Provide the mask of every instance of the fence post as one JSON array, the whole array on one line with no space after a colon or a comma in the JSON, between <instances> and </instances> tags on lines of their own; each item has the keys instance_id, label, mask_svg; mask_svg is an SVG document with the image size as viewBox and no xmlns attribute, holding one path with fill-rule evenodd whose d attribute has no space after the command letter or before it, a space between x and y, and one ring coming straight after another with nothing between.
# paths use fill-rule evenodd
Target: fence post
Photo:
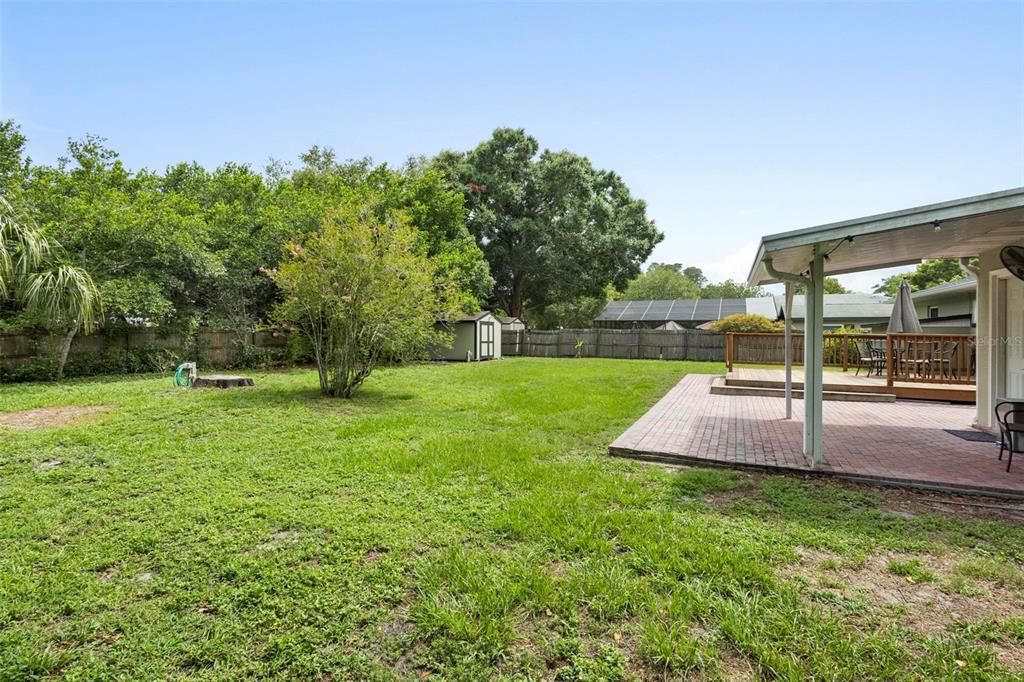
<instances>
[{"instance_id":1,"label":"fence post","mask_svg":"<svg viewBox=\"0 0 1024 682\"><path fill-rule=\"evenodd\" d=\"M842 349L842 363L843 371L846 372L848 368L848 339L841 337Z\"/></svg>"},{"instance_id":2,"label":"fence post","mask_svg":"<svg viewBox=\"0 0 1024 682\"><path fill-rule=\"evenodd\" d=\"M726 363L728 372L732 372L733 368L734 348L734 336L732 332L726 334Z\"/></svg>"}]
</instances>

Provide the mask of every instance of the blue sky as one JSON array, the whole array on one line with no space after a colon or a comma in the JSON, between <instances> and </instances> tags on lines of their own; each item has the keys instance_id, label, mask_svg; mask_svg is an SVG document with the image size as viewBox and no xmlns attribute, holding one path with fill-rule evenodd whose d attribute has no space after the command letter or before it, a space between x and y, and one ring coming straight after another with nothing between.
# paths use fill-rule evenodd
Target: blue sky
<instances>
[{"instance_id":1,"label":"blue sky","mask_svg":"<svg viewBox=\"0 0 1024 682\"><path fill-rule=\"evenodd\" d=\"M196 160L211 167L230 159L262 166L269 157L290 160L314 143L332 145L340 155L398 163L409 155L472 147L498 126L524 127L547 148L569 148L622 175L667 236L650 260L701 265L714 278L745 277L759 235L1024 184L1024 3L808 4L526 4L172 3L60 4L0 3L0 116L20 121L36 161L53 162L69 138L94 133L105 136L130 167L160 168L175 161ZM848 284L864 290L881 277L876 273L845 277Z\"/></svg>"}]
</instances>

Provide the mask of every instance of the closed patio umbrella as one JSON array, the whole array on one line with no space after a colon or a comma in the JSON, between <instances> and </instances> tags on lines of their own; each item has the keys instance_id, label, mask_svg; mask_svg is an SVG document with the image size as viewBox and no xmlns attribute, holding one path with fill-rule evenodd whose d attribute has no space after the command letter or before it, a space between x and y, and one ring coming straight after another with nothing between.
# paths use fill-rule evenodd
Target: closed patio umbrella
<instances>
[{"instance_id":1,"label":"closed patio umbrella","mask_svg":"<svg viewBox=\"0 0 1024 682\"><path fill-rule=\"evenodd\" d=\"M922 333L922 328L913 304L909 283L904 279L901 284L895 299L887 329L889 334L908 333ZM900 376L909 375L920 376L928 367L928 362L925 358L927 354L925 344L903 340L898 340L893 344L889 344L893 348L895 372Z\"/></svg>"},{"instance_id":2,"label":"closed patio umbrella","mask_svg":"<svg viewBox=\"0 0 1024 682\"><path fill-rule=\"evenodd\" d=\"M922 333L922 328L913 303L909 283L904 279L901 284L894 302L887 328L887 333Z\"/></svg>"}]
</instances>

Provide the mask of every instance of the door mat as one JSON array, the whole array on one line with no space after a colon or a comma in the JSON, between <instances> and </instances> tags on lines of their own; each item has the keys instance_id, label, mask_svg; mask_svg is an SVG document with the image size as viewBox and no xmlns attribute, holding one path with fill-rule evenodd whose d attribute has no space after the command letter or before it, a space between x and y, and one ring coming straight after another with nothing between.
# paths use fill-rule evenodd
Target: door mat
<instances>
[{"instance_id":1,"label":"door mat","mask_svg":"<svg viewBox=\"0 0 1024 682\"><path fill-rule=\"evenodd\" d=\"M944 429L945 432L967 441L975 442L994 443L999 442L999 438L989 433L977 430L966 430Z\"/></svg>"}]
</instances>

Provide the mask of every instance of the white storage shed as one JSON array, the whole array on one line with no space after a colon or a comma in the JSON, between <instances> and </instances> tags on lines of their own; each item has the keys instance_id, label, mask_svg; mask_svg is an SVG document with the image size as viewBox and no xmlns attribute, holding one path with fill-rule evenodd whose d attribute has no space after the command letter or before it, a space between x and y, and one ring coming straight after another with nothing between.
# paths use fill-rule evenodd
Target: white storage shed
<instances>
[{"instance_id":1,"label":"white storage shed","mask_svg":"<svg viewBox=\"0 0 1024 682\"><path fill-rule=\"evenodd\" d=\"M474 314L468 314L454 320L442 320L437 323L438 328L445 329L455 334L449 346L436 348L432 353L432 359L452 361L475 361L501 358L501 322L491 311L481 311Z\"/></svg>"}]
</instances>

